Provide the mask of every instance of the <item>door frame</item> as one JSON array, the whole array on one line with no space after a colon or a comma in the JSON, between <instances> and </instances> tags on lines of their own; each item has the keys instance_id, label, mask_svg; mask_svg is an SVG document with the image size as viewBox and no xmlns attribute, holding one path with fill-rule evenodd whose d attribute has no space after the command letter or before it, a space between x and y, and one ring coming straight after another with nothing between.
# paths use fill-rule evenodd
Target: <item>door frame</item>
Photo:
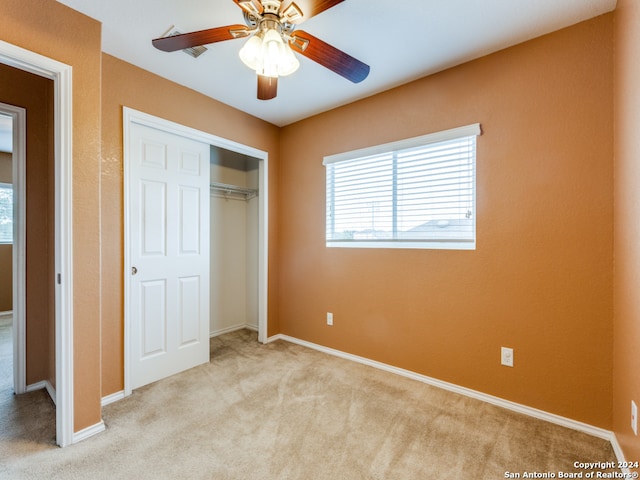
<instances>
[{"instance_id":1,"label":"door frame","mask_svg":"<svg viewBox=\"0 0 640 480\"><path fill-rule=\"evenodd\" d=\"M26 253L26 175L26 109L0 102L0 113L12 117L12 182L14 209L13 220L12 270L12 302L13 324L13 381L15 394L21 394L26 392L26 320L25 316L26 308L26 267L25 263Z\"/></svg>"},{"instance_id":2,"label":"door frame","mask_svg":"<svg viewBox=\"0 0 640 480\"><path fill-rule=\"evenodd\" d=\"M125 106L123 110L123 140L124 232L124 385L124 396L132 394L131 377L132 365L133 361L130 342L132 338L132 318L130 297L131 279L129 273L131 269L130 234L130 209L129 166L131 162L129 156L131 135L130 130L133 124L149 127L171 134L188 138L259 159L259 167L259 247L258 260L259 290L258 294L259 312L259 324L258 340L262 343L267 343L268 308L268 152L245 145L130 108Z\"/></svg>"},{"instance_id":3,"label":"door frame","mask_svg":"<svg viewBox=\"0 0 640 480\"><path fill-rule=\"evenodd\" d=\"M55 244L54 248L56 280L55 301L56 409L56 443L63 448L74 443L73 360L73 276L72 209L73 205L72 186L72 67L63 63L0 40L0 63L53 80L54 112L54 162L55 178L54 182L55 222Z\"/></svg>"}]
</instances>

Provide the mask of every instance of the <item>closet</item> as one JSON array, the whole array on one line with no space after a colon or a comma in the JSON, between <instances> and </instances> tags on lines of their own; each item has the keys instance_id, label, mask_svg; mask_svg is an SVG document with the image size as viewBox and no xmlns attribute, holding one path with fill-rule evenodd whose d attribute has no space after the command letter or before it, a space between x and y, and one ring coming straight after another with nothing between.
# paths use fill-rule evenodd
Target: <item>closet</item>
<instances>
[{"instance_id":1,"label":"closet","mask_svg":"<svg viewBox=\"0 0 640 480\"><path fill-rule=\"evenodd\" d=\"M259 165L258 159L217 147L211 146L210 211L210 232L211 244L210 267L210 333L214 336L242 328L258 329L258 285L259 211L258 207Z\"/></svg>"}]
</instances>

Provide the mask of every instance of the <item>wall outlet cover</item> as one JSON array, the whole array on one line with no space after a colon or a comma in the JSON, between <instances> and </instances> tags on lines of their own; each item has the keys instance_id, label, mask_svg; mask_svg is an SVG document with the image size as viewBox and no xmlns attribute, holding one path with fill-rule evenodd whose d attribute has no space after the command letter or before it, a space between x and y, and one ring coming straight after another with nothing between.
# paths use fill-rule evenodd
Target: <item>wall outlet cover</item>
<instances>
[{"instance_id":1,"label":"wall outlet cover","mask_svg":"<svg viewBox=\"0 0 640 480\"><path fill-rule=\"evenodd\" d=\"M636 403L632 400L631 403L631 426L633 431L636 436L638 435L638 429L637 425L638 421L638 412Z\"/></svg>"},{"instance_id":2,"label":"wall outlet cover","mask_svg":"<svg viewBox=\"0 0 640 480\"><path fill-rule=\"evenodd\" d=\"M513 349L508 347L501 347L501 364L505 366L513 367L514 365L514 358Z\"/></svg>"},{"instance_id":3,"label":"wall outlet cover","mask_svg":"<svg viewBox=\"0 0 640 480\"><path fill-rule=\"evenodd\" d=\"M333 313L329 312L327 312L327 325L332 326L333 324Z\"/></svg>"}]
</instances>

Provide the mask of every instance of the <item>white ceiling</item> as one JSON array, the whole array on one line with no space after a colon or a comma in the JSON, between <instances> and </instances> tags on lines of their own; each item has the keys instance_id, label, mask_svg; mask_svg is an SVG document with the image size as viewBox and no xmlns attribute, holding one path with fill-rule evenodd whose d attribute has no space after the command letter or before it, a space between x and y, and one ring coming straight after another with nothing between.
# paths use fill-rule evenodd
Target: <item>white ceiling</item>
<instances>
[{"instance_id":1,"label":"white ceiling","mask_svg":"<svg viewBox=\"0 0 640 480\"><path fill-rule=\"evenodd\" d=\"M292 75L280 79L277 98L267 101L256 100L256 75L241 63L237 53L247 39L230 40L208 46L209 50L197 59L180 52L164 53L151 46L152 39L160 36L173 25L184 32L235 24L243 24L242 10L231 0L57 0L103 23L103 51L279 126L337 107L504 48L616 9L616 0L347 0L303 23L300 28L366 63L372 68L369 77L360 84L354 84L300 55L301 68Z\"/></svg>"}]
</instances>

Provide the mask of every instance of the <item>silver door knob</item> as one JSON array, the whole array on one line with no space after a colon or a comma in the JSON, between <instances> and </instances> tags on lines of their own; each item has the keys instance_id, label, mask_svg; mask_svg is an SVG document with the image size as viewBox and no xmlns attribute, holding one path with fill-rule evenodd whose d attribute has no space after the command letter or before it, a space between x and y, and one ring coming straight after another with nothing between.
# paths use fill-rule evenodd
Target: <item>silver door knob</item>
<instances>
[{"instance_id":1,"label":"silver door knob","mask_svg":"<svg viewBox=\"0 0 640 480\"><path fill-rule=\"evenodd\" d=\"M131 268L131 273L132 275L136 275L137 273L137 269L135 266Z\"/></svg>"}]
</instances>

